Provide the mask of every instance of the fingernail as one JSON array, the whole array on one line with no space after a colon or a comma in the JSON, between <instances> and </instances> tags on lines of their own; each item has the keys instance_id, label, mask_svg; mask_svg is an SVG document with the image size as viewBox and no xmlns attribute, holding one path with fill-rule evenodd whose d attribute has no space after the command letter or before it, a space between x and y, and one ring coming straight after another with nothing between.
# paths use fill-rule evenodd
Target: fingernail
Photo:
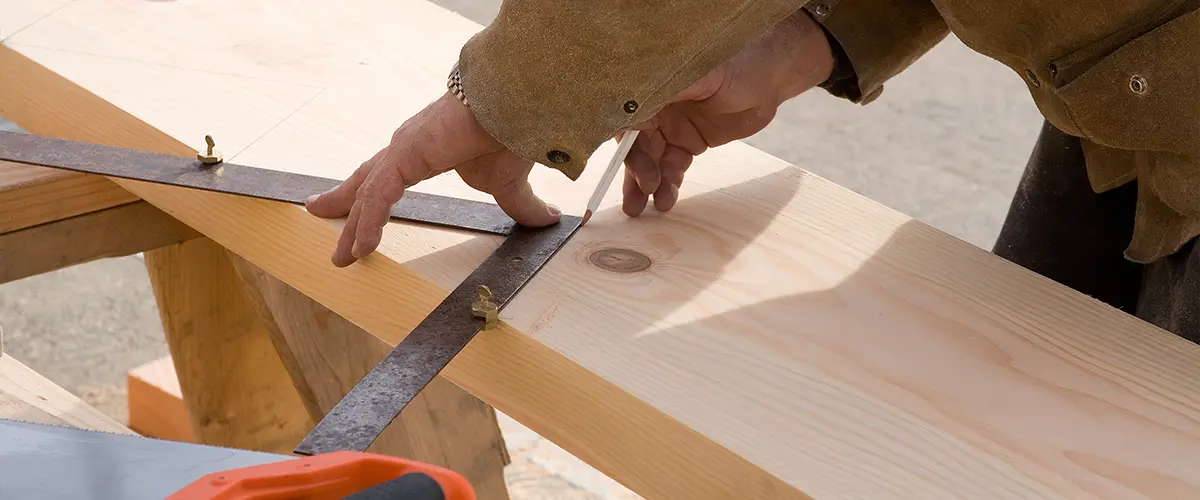
<instances>
[{"instance_id":1,"label":"fingernail","mask_svg":"<svg viewBox=\"0 0 1200 500\"><path fill-rule=\"evenodd\" d=\"M306 198L305 203L306 205L310 204L317 199L321 195L313 195Z\"/></svg>"},{"instance_id":2,"label":"fingernail","mask_svg":"<svg viewBox=\"0 0 1200 500\"><path fill-rule=\"evenodd\" d=\"M557 206L551 205L548 204L548 208L551 214L552 214L556 216L561 215L561 211Z\"/></svg>"}]
</instances>

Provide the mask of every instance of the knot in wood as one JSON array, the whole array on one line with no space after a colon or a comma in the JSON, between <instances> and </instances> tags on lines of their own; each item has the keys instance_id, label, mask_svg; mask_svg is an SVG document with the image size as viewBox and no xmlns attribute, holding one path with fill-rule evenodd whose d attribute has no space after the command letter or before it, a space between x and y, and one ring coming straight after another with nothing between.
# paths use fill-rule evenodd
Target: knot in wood
<instances>
[{"instance_id":1,"label":"knot in wood","mask_svg":"<svg viewBox=\"0 0 1200 500\"><path fill-rule=\"evenodd\" d=\"M651 266L652 261L648 256L633 250L621 248L605 248L593 252L588 259L590 263L602 269L619 273L631 273L643 271Z\"/></svg>"}]
</instances>

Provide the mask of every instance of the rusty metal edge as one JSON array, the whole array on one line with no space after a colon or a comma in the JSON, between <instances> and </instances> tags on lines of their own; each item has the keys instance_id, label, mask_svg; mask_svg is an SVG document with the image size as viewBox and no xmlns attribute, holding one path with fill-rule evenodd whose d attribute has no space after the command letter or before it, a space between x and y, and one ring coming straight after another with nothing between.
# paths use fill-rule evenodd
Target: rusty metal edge
<instances>
[{"instance_id":1,"label":"rusty metal edge","mask_svg":"<svg viewBox=\"0 0 1200 500\"><path fill-rule=\"evenodd\" d=\"M416 396L471 341L484 325L484 320L473 315L471 303L478 298L478 286L487 286L493 301L500 310L533 278L582 225L582 218L564 215L554 227L536 229L519 227L380 362L352 388L310 432L293 451L298 454L311 455L342 450L365 451Z\"/></svg>"},{"instance_id":2,"label":"rusty metal edge","mask_svg":"<svg viewBox=\"0 0 1200 500\"><path fill-rule=\"evenodd\" d=\"M243 196L302 205L309 196L322 193L338 185L342 181L302 174L228 163L206 164L198 159L47 137L17 132L0 131L0 160L52 168ZM391 210L392 219L507 236L517 224L495 204L414 191L410 191Z\"/></svg>"}]
</instances>

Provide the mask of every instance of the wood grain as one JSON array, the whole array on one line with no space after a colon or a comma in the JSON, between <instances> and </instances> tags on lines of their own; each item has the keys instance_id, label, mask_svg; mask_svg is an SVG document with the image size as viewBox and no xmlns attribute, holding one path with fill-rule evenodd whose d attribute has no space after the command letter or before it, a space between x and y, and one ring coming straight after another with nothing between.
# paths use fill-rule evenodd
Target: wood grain
<instances>
[{"instance_id":1,"label":"wood grain","mask_svg":"<svg viewBox=\"0 0 1200 500\"><path fill-rule=\"evenodd\" d=\"M31 25L71 1L72 0L0 0L0 13L4 13L0 18L0 41Z\"/></svg>"},{"instance_id":2,"label":"wood grain","mask_svg":"<svg viewBox=\"0 0 1200 500\"><path fill-rule=\"evenodd\" d=\"M289 453L313 425L271 341L268 328L246 295L224 249L209 239L198 238L145 253L145 258L171 355L192 422L193 434L204 444L278 453Z\"/></svg>"},{"instance_id":3,"label":"wood grain","mask_svg":"<svg viewBox=\"0 0 1200 500\"><path fill-rule=\"evenodd\" d=\"M136 197L103 177L0 161L0 234L7 233L136 201Z\"/></svg>"},{"instance_id":4,"label":"wood grain","mask_svg":"<svg viewBox=\"0 0 1200 500\"><path fill-rule=\"evenodd\" d=\"M225 294L225 289L241 286L224 250L203 237L180 245L145 252L145 259L161 317L193 423L193 432L202 443L266 451L290 451L311 424L269 340L266 328L243 293ZM0 71L0 114L33 134L187 156L195 155L196 150L150 126L68 80L57 75L5 45L0 45L0 65L7 71ZM104 74L112 62L87 60L83 68ZM154 96L152 88L122 88L135 94ZM153 185L136 181L112 180L124 187ZM243 98L224 101L244 104L254 99ZM217 134L221 146L231 134ZM192 99L188 104L203 107L202 99Z\"/></svg>"},{"instance_id":5,"label":"wood grain","mask_svg":"<svg viewBox=\"0 0 1200 500\"><path fill-rule=\"evenodd\" d=\"M390 346L255 266L237 257L231 257L239 274L248 285L247 292L260 305L260 316L270 319L276 347L300 393L312 399L308 406L313 422L321 419L380 361L392 350ZM507 450L493 409L443 378L436 377L366 451L414 459L449 468L462 474L471 482L479 499L505 500L509 498L504 473L508 460Z\"/></svg>"},{"instance_id":6,"label":"wood grain","mask_svg":"<svg viewBox=\"0 0 1200 500\"><path fill-rule=\"evenodd\" d=\"M618 211L619 188L609 193L599 213L504 311L502 328L478 336L444 372L444 376L647 498L1188 498L1200 492L1200 396L1200 348L740 143L707 151L691 168L676 209L629 220ZM202 57L226 60L228 73L247 80L277 74L286 83L319 87L323 90L265 131L234 159L257 166L342 177L381 146L397 125L437 95L460 44L479 28L419 1L349 1L335 14L322 2L299 0L277 10L261 2L171 4L80 0L9 40L11 47L138 117L153 116L148 125L91 101L59 77L35 70L22 73L30 103L64 92L75 107L45 110L57 120L107 124L114 134L147 138L135 147L161 147L153 128L190 141L192 104L159 100L120 90L120 82L146 79L170 86L204 70L189 60L160 77L163 63L196 41L168 27L189 20L208 33L239 33L231 23L258 23L340 39L328 50L304 40L245 40L214 47ZM328 261L341 222L317 220L295 206L126 182L131 191L393 346L499 243L496 238L396 223L388 226L380 251L348 269L335 269ZM538 193L577 214L614 145L606 144L578 184L539 166L531 180ZM592 265L591 254L613 248L644 253L653 265L638 273L617 273ZM179 87L227 104L221 116L265 120L221 87ZM417 189L486 200L450 174L421 184ZM99 18L123 28L72 32L61 26ZM122 72L98 74L85 69L117 57L129 63ZM427 34L415 44L392 43ZM330 27L312 20L329 14ZM349 18L359 30L342 30ZM135 41L154 36L155 46Z\"/></svg>"},{"instance_id":7,"label":"wood grain","mask_svg":"<svg viewBox=\"0 0 1200 500\"><path fill-rule=\"evenodd\" d=\"M527 336L506 327L475 339L446 369L446 378L519 421L648 499L690 495L696 498L742 498L746 495L767 495L779 498L809 498L803 492L697 432ZM205 217L188 217L186 223L210 237L219 232L219 242L393 346L448 293L392 259L368 259L354 269L338 270L327 263L336 235L336 224L314 219L292 206L213 193L205 193L124 180L114 181L141 197L154 193L153 204L177 218L211 208ZM5 45L0 45L0 64L25 77L0 88L0 110L8 110L5 115L34 133L171 154L192 155L193 149ZM498 241L490 236L479 237L401 224L427 240L413 249L427 255L456 241L475 241L469 252L442 254L455 260L445 268L461 280ZM387 315L370 303L381 295L365 290L405 297L404 302L390 303ZM224 223L237 220L252 227ZM459 193L464 197L480 198L478 194ZM348 293L330 294L335 288Z\"/></svg>"},{"instance_id":8,"label":"wood grain","mask_svg":"<svg viewBox=\"0 0 1200 500\"><path fill-rule=\"evenodd\" d=\"M97 410L8 355L0 354L0 419L7 419L51 425L64 426L126 434L134 434L117 421Z\"/></svg>"},{"instance_id":9,"label":"wood grain","mask_svg":"<svg viewBox=\"0 0 1200 500\"><path fill-rule=\"evenodd\" d=\"M99 259L131 255L182 242L201 235L146 202L134 202L107 209L101 210L0 235L0 284Z\"/></svg>"},{"instance_id":10,"label":"wood grain","mask_svg":"<svg viewBox=\"0 0 1200 500\"><path fill-rule=\"evenodd\" d=\"M129 427L139 434L153 438L196 443L198 440L192 430L191 419L182 398L182 393L172 359L168 355L129 370L127 377L127 400Z\"/></svg>"}]
</instances>

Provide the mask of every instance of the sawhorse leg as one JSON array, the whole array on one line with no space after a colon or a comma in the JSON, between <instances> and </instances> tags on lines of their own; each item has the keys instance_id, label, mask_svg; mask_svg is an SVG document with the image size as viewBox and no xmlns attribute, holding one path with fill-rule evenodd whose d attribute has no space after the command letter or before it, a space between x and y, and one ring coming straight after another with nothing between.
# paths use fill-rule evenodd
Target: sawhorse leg
<instances>
[{"instance_id":1,"label":"sawhorse leg","mask_svg":"<svg viewBox=\"0 0 1200 500\"><path fill-rule=\"evenodd\" d=\"M250 450L288 453L313 424L273 346L267 322L260 318L223 248L207 238L200 238L145 252L145 261L194 436L200 443Z\"/></svg>"},{"instance_id":2,"label":"sawhorse leg","mask_svg":"<svg viewBox=\"0 0 1200 500\"><path fill-rule=\"evenodd\" d=\"M197 441L206 444L289 454L311 427L379 361L389 352L391 347L306 296L204 237L146 252L146 263L159 307L183 397ZM494 409L441 377L434 380L367 451L413 459L451 468L470 479L480 499L508 500L503 468L510 462Z\"/></svg>"},{"instance_id":3,"label":"sawhorse leg","mask_svg":"<svg viewBox=\"0 0 1200 500\"><path fill-rule=\"evenodd\" d=\"M391 351L390 346L250 263L230 255L262 317L267 318L276 349L312 419L319 420L364 376ZM510 460L493 408L439 376L429 384L367 451L414 459L446 467L461 473L471 481L478 497L484 499L507 500L508 496L503 470Z\"/></svg>"}]
</instances>

